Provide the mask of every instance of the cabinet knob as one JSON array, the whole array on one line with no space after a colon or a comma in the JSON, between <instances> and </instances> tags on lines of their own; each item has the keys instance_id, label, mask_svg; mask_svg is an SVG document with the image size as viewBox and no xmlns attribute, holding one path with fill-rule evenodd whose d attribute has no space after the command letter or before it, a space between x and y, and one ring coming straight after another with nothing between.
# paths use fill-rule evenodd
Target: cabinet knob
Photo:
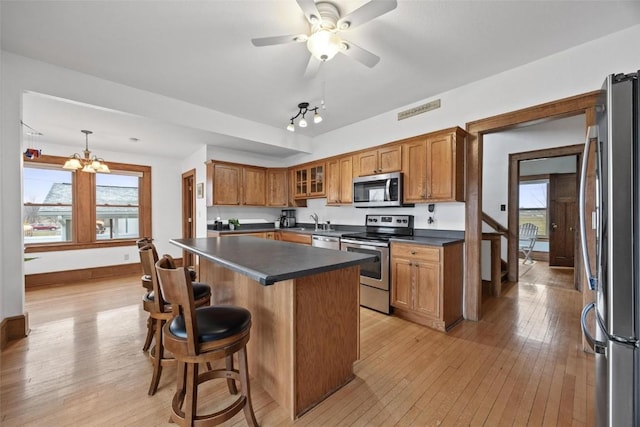
<instances>
[{"instance_id":1,"label":"cabinet knob","mask_svg":"<svg viewBox=\"0 0 640 427\"><path fill-rule=\"evenodd\" d=\"M411 266L414 264L411 262L409 262L408 265Z\"/></svg>"},{"instance_id":2,"label":"cabinet knob","mask_svg":"<svg viewBox=\"0 0 640 427\"><path fill-rule=\"evenodd\" d=\"M412 250L410 253L413 255L417 254L415 253L417 252Z\"/></svg>"}]
</instances>

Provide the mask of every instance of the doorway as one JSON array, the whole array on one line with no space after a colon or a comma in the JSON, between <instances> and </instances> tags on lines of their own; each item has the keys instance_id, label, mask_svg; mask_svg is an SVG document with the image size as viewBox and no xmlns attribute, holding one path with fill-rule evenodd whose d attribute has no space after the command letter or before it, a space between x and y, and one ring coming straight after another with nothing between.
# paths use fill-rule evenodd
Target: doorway
<instances>
[{"instance_id":1,"label":"doorway","mask_svg":"<svg viewBox=\"0 0 640 427\"><path fill-rule=\"evenodd\" d=\"M465 218L465 257L467 261L465 265L464 312L465 319L478 321L482 316L482 281L480 260L481 256L482 234L482 196L483 190L482 181L483 139L486 134L503 130L510 127L552 118L567 117L581 114L585 115L585 129L594 123L595 107L599 91L584 94L526 108L468 123L466 124L467 136L466 169L465 179L466 189ZM517 227L515 223L509 222L508 227L509 239L508 243L509 247L517 247ZM592 209L594 201L589 195L586 200L587 210ZM593 177L588 175L587 188L593 185ZM575 263L580 264L579 256ZM515 250L509 252L516 254Z\"/></svg>"},{"instance_id":2,"label":"doorway","mask_svg":"<svg viewBox=\"0 0 640 427\"><path fill-rule=\"evenodd\" d=\"M194 188L195 180L195 168L182 174L182 238L193 238L196 236L195 220L194 216L196 209L195 205L196 201ZM194 265L194 255L187 251L183 251L183 266L190 266Z\"/></svg>"},{"instance_id":3,"label":"doorway","mask_svg":"<svg viewBox=\"0 0 640 427\"><path fill-rule=\"evenodd\" d=\"M570 268L560 274L566 278L569 274L572 278L573 289L580 290L580 270L575 268L576 256L578 252L577 223L577 214L578 169L582 155L583 145L574 145L512 154L509 159L509 221L513 224L533 223L539 229L532 253L532 264L537 262L538 276L544 269L555 268ZM517 281L531 269L530 265L523 264L518 259L520 244L510 247L509 259L517 261L509 267L509 280ZM553 277L553 271L547 271L546 277Z\"/></svg>"}]
</instances>

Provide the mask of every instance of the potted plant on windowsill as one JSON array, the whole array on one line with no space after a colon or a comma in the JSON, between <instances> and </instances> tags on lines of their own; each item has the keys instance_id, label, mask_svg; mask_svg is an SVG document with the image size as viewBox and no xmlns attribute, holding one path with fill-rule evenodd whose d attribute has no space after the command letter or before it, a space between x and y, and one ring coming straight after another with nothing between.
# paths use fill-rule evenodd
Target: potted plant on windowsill
<instances>
[{"instance_id":1,"label":"potted plant on windowsill","mask_svg":"<svg viewBox=\"0 0 640 427\"><path fill-rule=\"evenodd\" d=\"M240 223L238 219L236 218L230 218L228 221L230 230L233 230L240 227Z\"/></svg>"}]
</instances>

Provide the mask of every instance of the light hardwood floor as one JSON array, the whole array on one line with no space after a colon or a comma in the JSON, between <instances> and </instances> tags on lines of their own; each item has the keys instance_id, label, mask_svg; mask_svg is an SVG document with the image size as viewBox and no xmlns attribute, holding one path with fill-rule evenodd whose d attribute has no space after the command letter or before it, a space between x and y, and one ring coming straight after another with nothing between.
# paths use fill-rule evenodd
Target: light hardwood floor
<instances>
[{"instance_id":1,"label":"light hardwood floor","mask_svg":"<svg viewBox=\"0 0 640 427\"><path fill-rule=\"evenodd\" d=\"M482 303L486 314L480 322L462 322L447 334L361 308L361 360L355 364L356 378L294 423L305 426L406 426L593 425L593 357L581 351L579 320L581 296L575 291L520 281L519 285L507 284L501 298L489 298ZM125 279L96 281L89 283L28 291L26 297L32 332L26 339L11 343L0 356L0 425L5 426L167 426L175 374L171 368L164 371L157 394L151 397L146 395L152 371L148 356L141 351L146 328L146 315L141 308L142 289L138 276ZM277 426L293 424L257 383L252 383L253 406L261 426ZM225 383L221 381L200 391L204 409L210 409L221 400L228 399ZM225 425L245 425L241 412Z\"/></svg>"}]
</instances>

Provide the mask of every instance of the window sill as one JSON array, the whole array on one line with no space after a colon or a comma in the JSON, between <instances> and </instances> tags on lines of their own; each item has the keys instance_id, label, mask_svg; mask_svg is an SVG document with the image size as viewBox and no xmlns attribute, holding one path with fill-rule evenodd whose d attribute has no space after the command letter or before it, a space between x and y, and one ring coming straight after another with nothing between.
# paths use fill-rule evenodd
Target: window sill
<instances>
[{"instance_id":1,"label":"window sill","mask_svg":"<svg viewBox=\"0 0 640 427\"><path fill-rule=\"evenodd\" d=\"M114 240L85 243L65 242L57 243L43 243L39 244L35 243L26 245L24 252L26 253L45 252L60 251L79 250L97 248L103 248L127 246L136 246L136 239L123 239L121 240Z\"/></svg>"}]
</instances>

